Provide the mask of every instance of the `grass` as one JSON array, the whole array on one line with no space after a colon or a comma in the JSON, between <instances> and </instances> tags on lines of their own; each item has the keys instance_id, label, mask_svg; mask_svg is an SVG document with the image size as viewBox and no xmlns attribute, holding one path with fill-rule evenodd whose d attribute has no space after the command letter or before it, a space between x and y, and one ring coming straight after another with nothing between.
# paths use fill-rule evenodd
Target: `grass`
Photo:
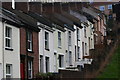
<instances>
[{"instance_id":1,"label":"grass","mask_svg":"<svg viewBox=\"0 0 120 80\"><path fill-rule=\"evenodd\" d=\"M115 78L120 79L120 74L119 76L120 72L119 74L120 66L119 68L120 58L120 44L117 50L116 50L114 55L112 57L110 61L107 66L106 66L104 70L97 78Z\"/></svg>"}]
</instances>

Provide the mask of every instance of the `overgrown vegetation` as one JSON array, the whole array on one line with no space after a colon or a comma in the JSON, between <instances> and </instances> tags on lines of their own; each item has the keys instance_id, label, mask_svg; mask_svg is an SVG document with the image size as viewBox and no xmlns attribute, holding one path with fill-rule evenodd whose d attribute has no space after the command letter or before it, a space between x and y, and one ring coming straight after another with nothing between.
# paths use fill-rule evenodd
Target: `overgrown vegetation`
<instances>
[{"instance_id":1,"label":"overgrown vegetation","mask_svg":"<svg viewBox=\"0 0 120 80\"><path fill-rule=\"evenodd\" d=\"M48 72L49 73L39 73L36 75L36 79L41 80L53 80L58 79L60 78L56 75L52 73Z\"/></svg>"},{"instance_id":2,"label":"overgrown vegetation","mask_svg":"<svg viewBox=\"0 0 120 80\"><path fill-rule=\"evenodd\" d=\"M119 68L120 54L120 44L119 46L115 53L110 61L110 62L106 67L102 73L97 77L99 78L115 78L119 79Z\"/></svg>"}]
</instances>

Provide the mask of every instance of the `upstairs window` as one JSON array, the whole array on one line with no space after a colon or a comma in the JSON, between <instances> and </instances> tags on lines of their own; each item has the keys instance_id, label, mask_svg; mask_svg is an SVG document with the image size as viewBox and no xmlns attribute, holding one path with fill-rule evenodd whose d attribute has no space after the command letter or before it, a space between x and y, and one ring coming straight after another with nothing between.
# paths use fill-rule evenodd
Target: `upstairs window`
<instances>
[{"instance_id":1,"label":"upstairs window","mask_svg":"<svg viewBox=\"0 0 120 80\"><path fill-rule=\"evenodd\" d=\"M68 45L71 46L71 31L68 31Z\"/></svg>"},{"instance_id":2,"label":"upstairs window","mask_svg":"<svg viewBox=\"0 0 120 80\"><path fill-rule=\"evenodd\" d=\"M77 40L80 40L80 31L77 27Z\"/></svg>"},{"instance_id":3,"label":"upstairs window","mask_svg":"<svg viewBox=\"0 0 120 80\"><path fill-rule=\"evenodd\" d=\"M11 48L12 46L12 28L8 27L6 27L5 34L5 47L7 48Z\"/></svg>"},{"instance_id":4,"label":"upstairs window","mask_svg":"<svg viewBox=\"0 0 120 80\"><path fill-rule=\"evenodd\" d=\"M58 47L61 47L61 32L58 32Z\"/></svg>"},{"instance_id":5,"label":"upstairs window","mask_svg":"<svg viewBox=\"0 0 120 80\"><path fill-rule=\"evenodd\" d=\"M100 11L104 11L105 10L105 6L100 6L99 9Z\"/></svg>"},{"instance_id":6,"label":"upstairs window","mask_svg":"<svg viewBox=\"0 0 120 80\"><path fill-rule=\"evenodd\" d=\"M45 32L45 49L49 49L49 33L47 32Z\"/></svg>"},{"instance_id":7,"label":"upstairs window","mask_svg":"<svg viewBox=\"0 0 120 80\"><path fill-rule=\"evenodd\" d=\"M85 39L87 37L86 32L86 27L84 27L84 33Z\"/></svg>"},{"instance_id":8,"label":"upstairs window","mask_svg":"<svg viewBox=\"0 0 120 80\"><path fill-rule=\"evenodd\" d=\"M112 5L108 5L108 9L112 9Z\"/></svg>"},{"instance_id":9,"label":"upstairs window","mask_svg":"<svg viewBox=\"0 0 120 80\"><path fill-rule=\"evenodd\" d=\"M27 33L27 37L28 47L28 51L32 51L32 32L28 31Z\"/></svg>"}]
</instances>

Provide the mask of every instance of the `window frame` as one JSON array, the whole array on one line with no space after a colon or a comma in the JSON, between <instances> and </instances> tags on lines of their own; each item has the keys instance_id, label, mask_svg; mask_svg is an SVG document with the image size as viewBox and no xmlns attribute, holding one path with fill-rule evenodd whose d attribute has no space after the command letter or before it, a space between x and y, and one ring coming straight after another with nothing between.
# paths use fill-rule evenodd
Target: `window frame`
<instances>
[{"instance_id":1,"label":"window frame","mask_svg":"<svg viewBox=\"0 0 120 80\"><path fill-rule=\"evenodd\" d=\"M7 26L5 27L5 48L7 48L7 49L12 49L12 28ZM9 44L7 44L7 40L10 40L10 45ZM6 30L9 29L9 31ZM9 42L8 43L9 43Z\"/></svg>"},{"instance_id":2,"label":"window frame","mask_svg":"<svg viewBox=\"0 0 120 80\"><path fill-rule=\"evenodd\" d=\"M27 31L27 50L29 51L33 51L33 35L31 31Z\"/></svg>"},{"instance_id":3,"label":"window frame","mask_svg":"<svg viewBox=\"0 0 120 80\"><path fill-rule=\"evenodd\" d=\"M87 30L85 26L84 29L84 37L87 38Z\"/></svg>"},{"instance_id":4,"label":"window frame","mask_svg":"<svg viewBox=\"0 0 120 80\"><path fill-rule=\"evenodd\" d=\"M59 68L63 68L64 66L64 56L63 55L59 55Z\"/></svg>"},{"instance_id":5,"label":"window frame","mask_svg":"<svg viewBox=\"0 0 120 80\"><path fill-rule=\"evenodd\" d=\"M99 6L99 10L101 11L105 11L105 6Z\"/></svg>"},{"instance_id":6,"label":"window frame","mask_svg":"<svg viewBox=\"0 0 120 80\"><path fill-rule=\"evenodd\" d=\"M78 61L80 58L80 47L78 45L77 51L78 57Z\"/></svg>"},{"instance_id":7,"label":"window frame","mask_svg":"<svg viewBox=\"0 0 120 80\"><path fill-rule=\"evenodd\" d=\"M12 64L6 64L6 77L6 79L8 75L10 79L11 77L12 79ZM7 66L11 67L9 68L10 70L9 69L10 73L7 73L8 70L7 69L8 69Z\"/></svg>"},{"instance_id":8,"label":"window frame","mask_svg":"<svg viewBox=\"0 0 120 80\"><path fill-rule=\"evenodd\" d=\"M80 31L77 27L77 40L80 40Z\"/></svg>"},{"instance_id":9,"label":"window frame","mask_svg":"<svg viewBox=\"0 0 120 80\"><path fill-rule=\"evenodd\" d=\"M85 43L85 55L89 55L87 53L87 43Z\"/></svg>"},{"instance_id":10,"label":"window frame","mask_svg":"<svg viewBox=\"0 0 120 80\"><path fill-rule=\"evenodd\" d=\"M72 38L71 34L72 36L71 31L68 31L68 45L71 46L72 46L72 39L71 36Z\"/></svg>"},{"instance_id":11,"label":"window frame","mask_svg":"<svg viewBox=\"0 0 120 80\"><path fill-rule=\"evenodd\" d=\"M28 60L28 79L32 79L33 77L33 61L32 60ZM31 76L30 78L29 76L29 71L32 73L30 74Z\"/></svg>"},{"instance_id":12,"label":"window frame","mask_svg":"<svg viewBox=\"0 0 120 80\"><path fill-rule=\"evenodd\" d=\"M62 44L61 39L61 33L62 32L58 31L58 48L61 48ZM60 35L60 36L59 37L59 35Z\"/></svg>"},{"instance_id":13,"label":"window frame","mask_svg":"<svg viewBox=\"0 0 120 80\"><path fill-rule=\"evenodd\" d=\"M111 4L109 5L108 6L108 10L112 10L112 4Z\"/></svg>"},{"instance_id":14,"label":"window frame","mask_svg":"<svg viewBox=\"0 0 120 80\"><path fill-rule=\"evenodd\" d=\"M45 49L48 50L49 50L49 34L46 30L45 33L45 40L44 38L45 42Z\"/></svg>"}]
</instances>

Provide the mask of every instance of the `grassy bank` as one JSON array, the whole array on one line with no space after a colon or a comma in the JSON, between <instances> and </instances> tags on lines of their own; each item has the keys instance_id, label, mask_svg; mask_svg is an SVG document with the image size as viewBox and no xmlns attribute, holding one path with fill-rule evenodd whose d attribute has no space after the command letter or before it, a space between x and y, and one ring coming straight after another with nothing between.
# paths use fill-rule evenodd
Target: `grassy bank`
<instances>
[{"instance_id":1,"label":"grassy bank","mask_svg":"<svg viewBox=\"0 0 120 80\"><path fill-rule=\"evenodd\" d=\"M120 61L120 44L117 50L116 50L110 61L107 66L106 66L104 70L97 78L118 78L116 79L120 78L120 74L119 76L120 72L119 74L120 66L119 68L120 63L119 65Z\"/></svg>"}]
</instances>

